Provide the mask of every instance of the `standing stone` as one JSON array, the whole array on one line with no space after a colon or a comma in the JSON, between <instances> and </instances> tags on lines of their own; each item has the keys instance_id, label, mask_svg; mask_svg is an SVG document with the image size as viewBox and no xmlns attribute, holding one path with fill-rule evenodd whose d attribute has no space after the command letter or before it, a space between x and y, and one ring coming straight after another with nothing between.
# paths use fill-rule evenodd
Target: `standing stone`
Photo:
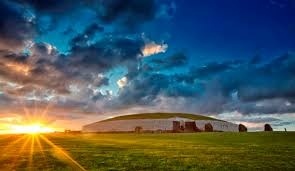
<instances>
[{"instance_id":1,"label":"standing stone","mask_svg":"<svg viewBox=\"0 0 295 171\"><path fill-rule=\"evenodd\" d=\"M180 122L178 121L173 121L173 132L181 132L180 126Z\"/></svg>"},{"instance_id":2,"label":"standing stone","mask_svg":"<svg viewBox=\"0 0 295 171\"><path fill-rule=\"evenodd\" d=\"M135 133L141 133L143 129L141 126L137 126L136 128L135 126Z\"/></svg>"},{"instance_id":3,"label":"standing stone","mask_svg":"<svg viewBox=\"0 0 295 171\"><path fill-rule=\"evenodd\" d=\"M200 131L197 127L195 122L193 121L191 122L185 122L185 132L196 132Z\"/></svg>"},{"instance_id":4,"label":"standing stone","mask_svg":"<svg viewBox=\"0 0 295 171\"><path fill-rule=\"evenodd\" d=\"M205 132L213 132L213 127L211 123L207 123L206 125L205 123Z\"/></svg>"},{"instance_id":5,"label":"standing stone","mask_svg":"<svg viewBox=\"0 0 295 171\"><path fill-rule=\"evenodd\" d=\"M273 131L273 130L270 124L265 124L264 127L264 131Z\"/></svg>"},{"instance_id":6,"label":"standing stone","mask_svg":"<svg viewBox=\"0 0 295 171\"><path fill-rule=\"evenodd\" d=\"M245 125L241 124L240 123L238 127L240 133L241 132L247 132L247 127Z\"/></svg>"}]
</instances>

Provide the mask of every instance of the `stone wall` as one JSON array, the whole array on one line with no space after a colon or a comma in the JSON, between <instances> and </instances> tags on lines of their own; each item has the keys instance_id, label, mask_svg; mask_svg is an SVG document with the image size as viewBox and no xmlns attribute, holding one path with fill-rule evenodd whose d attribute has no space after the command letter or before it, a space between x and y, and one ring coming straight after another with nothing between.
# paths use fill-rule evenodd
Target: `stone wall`
<instances>
[{"instance_id":1,"label":"stone wall","mask_svg":"<svg viewBox=\"0 0 295 171\"><path fill-rule=\"evenodd\" d=\"M228 122L212 120L196 120L195 122L197 127L202 130L204 130L205 125L206 123L210 123L213 127L213 130L216 131L233 132L237 132L239 131L238 126L239 125Z\"/></svg>"},{"instance_id":2,"label":"stone wall","mask_svg":"<svg viewBox=\"0 0 295 171\"><path fill-rule=\"evenodd\" d=\"M173 129L173 121L180 121L182 125L183 124L187 121L192 121L194 120L184 118L180 118L176 117L178 118L160 119L141 119L123 120L107 121L103 122L99 122L87 125L84 126L82 131L85 132L134 132L136 127L141 127L143 131L155 131L159 130L166 131L172 131ZM238 132L238 125L228 122L221 121L207 120L199 120L195 121L196 125L199 129L204 130L204 127L206 123L208 123L212 124L214 131L236 132Z\"/></svg>"},{"instance_id":3,"label":"stone wall","mask_svg":"<svg viewBox=\"0 0 295 171\"><path fill-rule=\"evenodd\" d=\"M167 119L134 119L130 120L120 120L112 121L100 122L84 126L83 128L83 132L126 132L135 131L135 128L139 126L140 127L142 127L142 130L156 131L159 130L165 131L172 130L173 126L173 122L171 120Z\"/></svg>"}]
</instances>

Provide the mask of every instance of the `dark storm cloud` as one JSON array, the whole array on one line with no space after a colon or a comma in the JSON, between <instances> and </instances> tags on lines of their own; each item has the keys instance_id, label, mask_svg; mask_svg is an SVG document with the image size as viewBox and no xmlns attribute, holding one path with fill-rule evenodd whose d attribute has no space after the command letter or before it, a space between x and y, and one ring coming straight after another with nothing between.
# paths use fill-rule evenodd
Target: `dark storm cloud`
<instances>
[{"instance_id":1,"label":"dark storm cloud","mask_svg":"<svg viewBox=\"0 0 295 171\"><path fill-rule=\"evenodd\" d=\"M251 76L250 79L238 79L236 78L237 82L237 88L239 92L239 98L244 101L254 101L259 100L279 98L292 99L295 97L295 92L293 88L295 84L294 76L295 76L294 64L295 64L295 56L292 54L287 54L275 59L269 63L263 66L259 67L254 67L244 70L240 72L240 76L247 78L246 76ZM234 77L238 77L237 73L230 76L230 77Z\"/></svg>"},{"instance_id":2,"label":"dark storm cloud","mask_svg":"<svg viewBox=\"0 0 295 171\"><path fill-rule=\"evenodd\" d=\"M103 94L99 92L98 87L109 85L109 79L103 75L112 69L119 66L123 66L127 68L129 73L136 75L138 63L142 54L141 50L144 45L143 38L139 36L134 38L124 34L118 34L102 35L102 37L94 37L99 33L104 32L104 25L118 24L118 29L135 28L145 22L152 20L155 16L157 8L153 0L136 1L134 0L116 0L106 1L102 0L94 1L70 1L66 0L62 1L52 0L48 1L26 0L0 1L0 66L0 82L4 84L1 89L4 102L12 99L16 102L20 100L29 102L34 101L49 101L57 106L57 108L75 109L79 108L82 111L90 111L97 110L97 106L100 100L105 100L111 95L110 90ZM56 48L50 44L33 42L26 46L28 53L23 52L25 43L31 41L41 33L47 33L59 27L58 22L80 10L90 10L97 14L98 20L91 23L80 33L75 36L69 44L72 46L67 54L60 54ZM48 24L51 30L47 29L42 32L43 28L47 28L40 21L44 16L49 17ZM155 94L159 90L150 90ZM161 89L156 87L156 85L153 89ZM176 63L172 63L168 65L173 65ZM18 51L14 50L18 47Z\"/></svg>"},{"instance_id":3,"label":"dark storm cloud","mask_svg":"<svg viewBox=\"0 0 295 171\"><path fill-rule=\"evenodd\" d=\"M230 62L219 63L215 62L207 63L206 65L199 67L191 67L188 73L183 74L179 74L174 77L178 80L178 81L187 83L188 84L194 84L196 80L209 80L214 77L221 74L222 73L226 72L238 67L241 63L240 61L228 61Z\"/></svg>"},{"instance_id":4,"label":"dark storm cloud","mask_svg":"<svg viewBox=\"0 0 295 171\"><path fill-rule=\"evenodd\" d=\"M141 48L144 44L142 40L138 39L124 38L117 37L119 38L106 38L99 41L92 45L88 46L74 46L71 51L71 54L69 55L70 65L74 67L80 68L81 67L85 69L92 69L94 68L99 71L102 72L106 71L116 66L120 65L124 65L128 67L133 67L137 65L136 63L138 58L141 53Z\"/></svg>"},{"instance_id":5,"label":"dark storm cloud","mask_svg":"<svg viewBox=\"0 0 295 171\"><path fill-rule=\"evenodd\" d=\"M285 113L290 113L295 111L295 105L294 80L295 74L294 70L295 60L295 56L291 54L287 54L270 61L263 65L257 65L257 62L251 63L251 59L249 62L239 62L210 63L202 67L196 67L188 72L183 74L157 74L146 72L147 70L143 69L143 74L138 74L133 77L128 78L128 86L123 88L119 93L118 101L123 105L132 105L153 106L157 104L160 97L165 97L184 98L193 103L193 111L203 113L220 113L225 112L238 111L244 114L262 114ZM166 66L167 64L162 60L157 62L158 65Z\"/></svg>"},{"instance_id":6,"label":"dark storm cloud","mask_svg":"<svg viewBox=\"0 0 295 171\"><path fill-rule=\"evenodd\" d=\"M29 40L33 37L34 33L34 31L33 22L26 18L24 9L9 1L0 1L0 49L13 49L13 50L21 48L25 43L25 41Z\"/></svg>"},{"instance_id":7,"label":"dark storm cloud","mask_svg":"<svg viewBox=\"0 0 295 171\"><path fill-rule=\"evenodd\" d=\"M13 0L17 3L30 8L34 9L37 15L44 16L49 16L51 20L50 27L44 30L40 29L39 31L44 32L52 30L58 22L59 18L67 16L71 16L74 12L79 11L86 10L90 11L96 15L98 20L103 23L108 24L117 23L121 26L124 26L124 29L128 28L135 28L140 25L146 21L152 20L160 9L158 9L154 0L97 0L89 0L85 1L73 0L41 0L43 1L35 0ZM119 29L122 30L123 28Z\"/></svg>"},{"instance_id":8,"label":"dark storm cloud","mask_svg":"<svg viewBox=\"0 0 295 171\"><path fill-rule=\"evenodd\" d=\"M66 87L68 83L67 82L67 78L65 74L61 70L56 67L54 63L49 61L46 59L39 59L41 58L36 59L35 56L25 57L22 55L14 54L9 54L9 56L13 56L15 58L8 58L4 55L0 56L0 71L1 79L10 82L25 86L32 86L34 87L54 89L60 93L66 93L68 92Z\"/></svg>"},{"instance_id":9,"label":"dark storm cloud","mask_svg":"<svg viewBox=\"0 0 295 171\"><path fill-rule=\"evenodd\" d=\"M233 68L225 72L218 74L213 78L214 82L209 79L206 84L213 85L213 84L218 85L219 88L212 90L208 89L209 92L215 92L216 94L220 93L225 100L224 102L218 105L222 110L218 112L230 110L229 111L237 110L245 114L258 113L287 113L294 112L294 104L289 101L295 98L293 89L294 83L294 69L290 66L294 65L294 61L295 57L291 53L275 59L264 65L259 66L244 64L236 68ZM236 97L232 97L234 93L236 93ZM214 99L214 95L210 98Z\"/></svg>"},{"instance_id":10,"label":"dark storm cloud","mask_svg":"<svg viewBox=\"0 0 295 171\"><path fill-rule=\"evenodd\" d=\"M153 20L157 15L164 15L171 16L175 7L172 3L170 8L163 8L164 12L160 14L155 0L100 0L78 1L66 0L62 1L54 0L19 0L7 1L0 1L0 65L1 101L10 102L21 96L27 99L38 96L40 101L56 98L52 100L59 108L74 109L80 111L99 111L101 106L108 107L106 110L115 110L120 107L160 107L164 105L169 109L179 109L194 112L216 114L224 112L238 111L243 114L254 114L288 113L295 112L295 55L287 54L266 63L258 56L243 62L238 61L210 62L203 66L194 66L186 72L175 74L171 72L189 64L187 56L182 53L177 53L164 58L150 57L143 59L142 49L146 43L139 34L127 34L124 29L136 28L145 22ZM40 24L35 24L35 20L45 16L52 17L52 30L57 28L54 22L62 20L80 10L86 10L95 13L96 20L84 26L81 32L74 35L77 30L66 30L71 33L69 52L61 54L51 45L44 43L34 43L29 47L30 53L21 53L26 42L33 40L37 34L34 30L42 30ZM121 86L118 94L113 96L110 91L100 92L100 86L109 86L112 79L106 77L106 73L118 67L127 68L126 85ZM116 29L115 33L108 32L110 28ZM32 11L32 15L27 14Z\"/></svg>"},{"instance_id":11,"label":"dark storm cloud","mask_svg":"<svg viewBox=\"0 0 295 171\"><path fill-rule=\"evenodd\" d=\"M147 106L152 105L156 105L158 96L161 95L168 97L192 97L197 96L198 91L196 88L178 83L173 76L166 75L162 74L152 73L140 73L133 77L128 77L129 81L128 86L127 86L120 90L118 98L113 101L115 102L110 102L114 107L118 106L119 107L133 106L140 105Z\"/></svg>"},{"instance_id":12,"label":"dark storm cloud","mask_svg":"<svg viewBox=\"0 0 295 171\"><path fill-rule=\"evenodd\" d=\"M84 32L75 36L71 41L71 45L74 46L87 46L87 42L93 39L94 37L97 32L101 32L105 29L103 27L98 25L99 24L93 23L95 24L92 24L86 28Z\"/></svg>"},{"instance_id":13,"label":"dark storm cloud","mask_svg":"<svg viewBox=\"0 0 295 171\"><path fill-rule=\"evenodd\" d=\"M171 69L176 67L180 67L186 65L188 62L188 58L182 53L176 53L166 58L158 59L160 58L154 59L153 59L148 63L152 65L151 67L151 70L158 70Z\"/></svg>"},{"instance_id":14,"label":"dark storm cloud","mask_svg":"<svg viewBox=\"0 0 295 171\"><path fill-rule=\"evenodd\" d=\"M141 1L135 0L102 0L97 2L97 4L99 11L98 15L101 20L105 22L111 22L118 21L124 24L129 26L133 26L139 23L146 21L152 20L155 16L157 10L155 1L153 0L139 0Z\"/></svg>"},{"instance_id":15,"label":"dark storm cloud","mask_svg":"<svg viewBox=\"0 0 295 171\"><path fill-rule=\"evenodd\" d=\"M141 19L136 23L141 23L141 20L149 20L153 16L152 12L148 12L149 6L153 8L153 1L127 1L91 1L85 2L77 1L57 1L53 0L47 1L23 0L17 0L13 1L1 1L0 4L0 48L1 52L0 61L0 69L1 79L8 82L16 83L20 86L24 86L25 88L14 90L9 90L8 94L24 94L25 90L30 91L37 88L54 90L58 93L64 94L68 94L71 84L85 85L90 84L94 89L103 85L108 85L109 79L100 75L117 66L122 65L126 66L130 72L136 68L138 58L141 53L141 48L144 44L142 40L138 39L123 38L126 36L104 38L90 44L87 42L95 37L96 33L103 31L103 27L99 25L95 22L87 27L82 33L75 36L71 43L72 47L70 51L67 55L60 55L58 51L51 45L43 43L35 43L30 49L32 54L24 54L20 53L24 47L24 43L32 38L35 29L40 30L33 20L36 16L37 20L41 15L47 15L57 19L64 16L68 15L73 11L79 8L87 8L92 10L96 10L97 4L104 9L101 11L95 11L99 13L103 11L104 15L98 15L109 23L118 19L124 13L125 17L133 17L135 24L135 18ZM111 11L111 7L115 7L120 11ZM12 50L12 49L20 48L18 52ZM29 17L28 13L33 15Z\"/></svg>"},{"instance_id":16,"label":"dark storm cloud","mask_svg":"<svg viewBox=\"0 0 295 171\"><path fill-rule=\"evenodd\" d=\"M169 77L166 76L162 74L142 74L144 75L139 75L133 80L129 83L129 86L121 90L120 94L118 98L117 103L119 103L119 106L132 105L149 105L153 104L158 94L159 94L164 90L168 88L170 82Z\"/></svg>"},{"instance_id":17,"label":"dark storm cloud","mask_svg":"<svg viewBox=\"0 0 295 171\"><path fill-rule=\"evenodd\" d=\"M103 71L107 71L113 67L112 61L109 61L109 65L103 69L96 69L95 67L89 70L89 64L95 62L94 66L102 66L106 64L103 61L105 56L96 54L93 54L91 59L100 58L95 61L86 61L89 59L83 59L80 64L72 61L77 56L67 56L66 58L60 55L55 48L48 44L42 43L36 43L31 49L31 55L18 54L8 51L0 51L0 68L1 80L8 82L14 83L23 88L15 88L6 92L10 94L22 94L29 93L35 90L45 91L46 89L53 90L58 94L69 94L71 84L82 86L86 86L85 88L90 85L95 88L105 85L108 85L110 79L101 75ZM125 59L122 58L118 63L113 65L117 65ZM108 49L102 49L101 54ZM119 50L114 48L116 47L112 47L113 50ZM113 56L114 63L116 57Z\"/></svg>"},{"instance_id":18,"label":"dark storm cloud","mask_svg":"<svg viewBox=\"0 0 295 171\"><path fill-rule=\"evenodd\" d=\"M108 22L112 22L119 19L125 18L124 22L128 23L139 22L139 20L151 20L155 15L157 9L155 0L143 0L139 1L135 0L89 0L85 1L73 0L41 0L43 1L37 0L13 0L16 2L33 7L37 12L49 13L54 15L54 13L61 13L70 12L70 11L78 8L85 7L96 11L98 15L103 21Z\"/></svg>"},{"instance_id":19,"label":"dark storm cloud","mask_svg":"<svg viewBox=\"0 0 295 171\"><path fill-rule=\"evenodd\" d=\"M29 5L39 12L54 14L55 13L63 13L73 9L73 8L77 8L81 5L83 1L75 0L13 0L15 1L22 4Z\"/></svg>"}]
</instances>

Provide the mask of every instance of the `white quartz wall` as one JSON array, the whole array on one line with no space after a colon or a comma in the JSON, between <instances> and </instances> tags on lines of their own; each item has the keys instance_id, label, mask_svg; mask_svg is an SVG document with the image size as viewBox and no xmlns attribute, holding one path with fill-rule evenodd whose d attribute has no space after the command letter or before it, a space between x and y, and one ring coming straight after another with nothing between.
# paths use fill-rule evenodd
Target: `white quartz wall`
<instances>
[{"instance_id":1,"label":"white quartz wall","mask_svg":"<svg viewBox=\"0 0 295 171\"><path fill-rule=\"evenodd\" d=\"M202 130L204 130L205 124L209 123L213 126L213 130L216 131L233 132L238 132L238 126L239 125L228 122L212 120L196 120L195 122L197 127Z\"/></svg>"},{"instance_id":2,"label":"white quartz wall","mask_svg":"<svg viewBox=\"0 0 295 171\"><path fill-rule=\"evenodd\" d=\"M139 126L143 128L143 130L148 130L152 131L161 130L172 130L173 124L174 123L170 120L166 119L134 119L130 120L120 120L112 121L100 122L84 126L83 128L83 132L112 132L121 131L125 132L130 131L134 131L135 127Z\"/></svg>"},{"instance_id":3,"label":"white quartz wall","mask_svg":"<svg viewBox=\"0 0 295 171\"><path fill-rule=\"evenodd\" d=\"M121 132L125 132L134 131L135 127L139 126L143 128L143 130L147 130L152 131L161 130L165 131L166 130L172 130L173 128L173 122L174 120L179 121L183 123L186 121L194 121L189 119L183 118L171 118L169 119L142 119L122 120L99 122L84 126L83 128L83 132L117 132L115 131ZM196 120L195 122L197 127L202 130L204 130L204 127L206 123L208 123L212 124L214 131L236 132L238 132L238 125L228 122L221 121L207 120Z\"/></svg>"}]
</instances>

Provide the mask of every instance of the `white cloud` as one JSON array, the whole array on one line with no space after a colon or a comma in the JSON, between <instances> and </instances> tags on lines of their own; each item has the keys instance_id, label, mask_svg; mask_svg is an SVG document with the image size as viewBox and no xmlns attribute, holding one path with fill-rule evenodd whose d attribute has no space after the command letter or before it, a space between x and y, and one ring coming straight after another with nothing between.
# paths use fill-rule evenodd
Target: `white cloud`
<instances>
[{"instance_id":1,"label":"white cloud","mask_svg":"<svg viewBox=\"0 0 295 171\"><path fill-rule=\"evenodd\" d=\"M154 43L156 42L150 42L146 44L145 45L142 49L141 48L142 54L143 56L141 57L146 57L160 53L165 53L168 47L168 45L164 43L160 44Z\"/></svg>"},{"instance_id":2,"label":"white cloud","mask_svg":"<svg viewBox=\"0 0 295 171\"><path fill-rule=\"evenodd\" d=\"M127 77L123 77L117 81L117 86L118 84L119 88L123 88L127 83L128 81Z\"/></svg>"}]
</instances>

